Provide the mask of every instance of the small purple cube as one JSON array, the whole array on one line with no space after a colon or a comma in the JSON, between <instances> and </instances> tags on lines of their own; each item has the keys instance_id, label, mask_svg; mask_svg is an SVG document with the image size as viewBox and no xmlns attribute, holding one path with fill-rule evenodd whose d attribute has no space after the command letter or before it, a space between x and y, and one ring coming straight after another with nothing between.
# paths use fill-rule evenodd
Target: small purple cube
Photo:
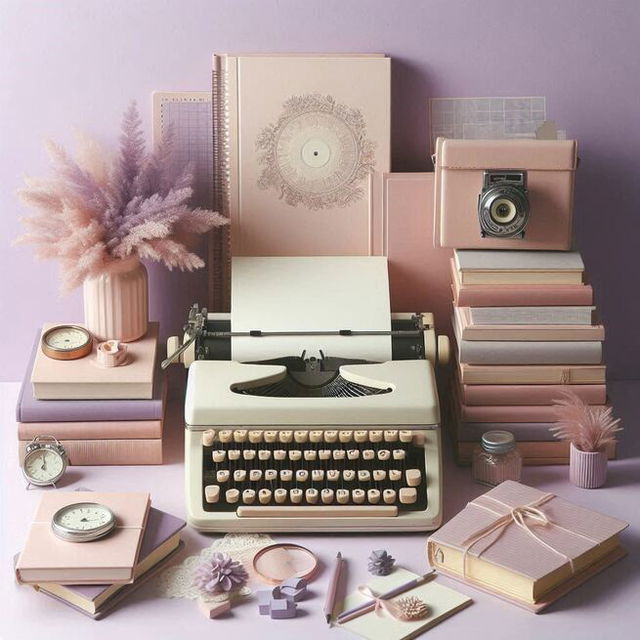
<instances>
[{"instance_id":1,"label":"small purple cube","mask_svg":"<svg viewBox=\"0 0 640 640\"><path fill-rule=\"evenodd\" d=\"M296 611L297 607L296 603L288 599L275 599L271 601L270 607L271 609L270 614L272 619L284 619L296 617Z\"/></svg>"},{"instance_id":2,"label":"small purple cube","mask_svg":"<svg viewBox=\"0 0 640 640\"><path fill-rule=\"evenodd\" d=\"M264 590L260 590L256 593L258 600L258 610L261 615L269 615L271 610L270 605L274 598L272 591Z\"/></svg>"}]
</instances>

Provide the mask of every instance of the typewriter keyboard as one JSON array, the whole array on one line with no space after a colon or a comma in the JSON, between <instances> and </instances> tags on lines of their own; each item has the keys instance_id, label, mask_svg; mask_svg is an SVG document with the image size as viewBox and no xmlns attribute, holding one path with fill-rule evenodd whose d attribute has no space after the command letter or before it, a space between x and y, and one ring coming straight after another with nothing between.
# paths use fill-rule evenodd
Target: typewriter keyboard
<instances>
[{"instance_id":1,"label":"typewriter keyboard","mask_svg":"<svg viewBox=\"0 0 640 640\"><path fill-rule=\"evenodd\" d=\"M394 430L208 430L202 433L203 459L202 484L203 509L208 512L233 511L240 517L279 516L318 515L357 515L358 510L369 511L381 516L394 516L400 511L417 511L427 509L426 475L423 436L419 431Z\"/></svg>"}]
</instances>

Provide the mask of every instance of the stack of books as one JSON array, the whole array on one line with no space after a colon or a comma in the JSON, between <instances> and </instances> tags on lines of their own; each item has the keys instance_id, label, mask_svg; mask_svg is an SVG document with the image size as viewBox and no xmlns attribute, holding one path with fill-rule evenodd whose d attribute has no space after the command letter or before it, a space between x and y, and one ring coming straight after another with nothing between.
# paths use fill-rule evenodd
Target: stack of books
<instances>
[{"instance_id":1,"label":"stack of books","mask_svg":"<svg viewBox=\"0 0 640 640\"><path fill-rule=\"evenodd\" d=\"M453 321L457 355L456 372L451 397L456 453L460 463L469 463L473 449L485 431L503 429L514 432L525 464L567 464L569 455L568 443L556 440L549 429L554 423L553 400L560 399L560 390L571 390L587 403L594 405L606 405L605 366L602 361L604 327L596 322L592 287L584 282L584 265L579 252L456 250L452 259ZM610 456L616 453L612 446Z\"/></svg>"},{"instance_id":2,"label":"stack of books","mask_svg":"<svg viewBox=\"0 0 640 640\"><path fill-rule=\"evenodd\" d=\"M54 436L64 446L71 465L162 464L163 423L166 403L166 384L157 362L158 323L151 323L145 337L128 345L128 363L117 367L103 368L97 364L95 351L81 359L65 361L48 358L41 350L41 333L38 332L17 403L16 415L20 464L24 458L26 445L37 435Z\"/></svg>"},{"instance_id":3,"label":"stack of books","mask_svg":"<svg viewBox=\"0 0 640 640\"><path fill-rule=\"evenodd\" d=\"M103 618L140 586L161 571L184 546L179 535L187 522L150 506L149 493L95 493L86 491L58 492L43 494L23 550L14 558L17 582L31 585L36 591L55 599L77 611L95 619ZM104 538L80 544L63 540L55 536L51 529L50 521L57 510L67 505L82 502L98 503L109 507L116 516L116 528Z\"/></svg>"}]
</instances>

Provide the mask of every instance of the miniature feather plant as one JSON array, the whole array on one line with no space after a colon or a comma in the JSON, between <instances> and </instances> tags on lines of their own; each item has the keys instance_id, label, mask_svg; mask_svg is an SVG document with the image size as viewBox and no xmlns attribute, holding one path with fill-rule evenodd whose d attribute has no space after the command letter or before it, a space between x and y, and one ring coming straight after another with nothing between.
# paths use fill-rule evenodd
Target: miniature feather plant
<instances>
[{"instance_id":1,"label":"miniature feather plant","mask_svg":"<svg viewBox=\"0 0 640 640\"><path fill-rule=\"evenodd\" d=\"M588 405L572 391L563 391L559 399L554 401L554 410L556 417L556 425L550 429L558 439L571 442L579 449L586 452L603 451L605 447L617 439L616 433L622 429L619 425L621 420L613 417L612 412L612 407Z\"/></svg>"},{"instance_id":2,"label":"miniature feather plant","mask_svg":"<svg viewBox=\"0 0 640 640\"><path fill-rule=\"evenodd\" d=\"M80 285L84 280L101 274L117 262L131 256L163 262L169 269L194 270L204 266L203 260L189 249L195 236L227 223L227 219L218 212L190 206L193 176L191 166L177 167L173 157L174 137L171 131L153 153L146 153L141 121L136 105L133 101L123 116L118 154L109 157L95 140L84 136L79 136L77 153L73 159L62 147L50 141L45 142L53 171L48 178L25 178L26 186L17 192L20 198L34 213L22 220L26 230L14 243L33 245L36 257L40 259L60 259L63 291L67 292Z\"/></svg>"}]
</instances>

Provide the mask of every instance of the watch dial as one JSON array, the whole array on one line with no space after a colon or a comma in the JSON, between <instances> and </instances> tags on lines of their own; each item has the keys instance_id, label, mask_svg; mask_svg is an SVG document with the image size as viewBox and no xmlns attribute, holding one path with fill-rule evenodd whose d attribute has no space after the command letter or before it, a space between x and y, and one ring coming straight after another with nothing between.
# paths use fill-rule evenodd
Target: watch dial
<instances>
[{"instance_id":1,"label":"watch dial","mask_svg":"<svg viewBox=\"0 0 640 640\"><path fill-rule=\"evenodd\" d=\"M57 517L57 524L65 528L80 531L90 531L102 527L110 521L113 517L112 512L107 508L98 504L84 503L77 505L71 505Z\"/></svg>"},{"instance_id":2,"label":"watch dial","mask_svg":"<svg viewBox=\"0 0 640 640\"><path fill-rule=\"evenodd\" d=\"M62 473L64 466L63 458L60 454L50 449L38 449L29 453L26 457L24 463L24 468L28 477L38 482L49 482L56 478Z\"/></svg>"},{"instance_id":3,"label":"watch dial","mask_svg":"<svg viewBox=\"0 0 640 640\"><path fill-rule=\"evenodd\" d=\"M75 327L60 327L49 332L46 337L46 342L48 346L57 350L66 351L74 350L84 346L88 343L88 338L86 333Z\"/></svg>"}]
</instances>

